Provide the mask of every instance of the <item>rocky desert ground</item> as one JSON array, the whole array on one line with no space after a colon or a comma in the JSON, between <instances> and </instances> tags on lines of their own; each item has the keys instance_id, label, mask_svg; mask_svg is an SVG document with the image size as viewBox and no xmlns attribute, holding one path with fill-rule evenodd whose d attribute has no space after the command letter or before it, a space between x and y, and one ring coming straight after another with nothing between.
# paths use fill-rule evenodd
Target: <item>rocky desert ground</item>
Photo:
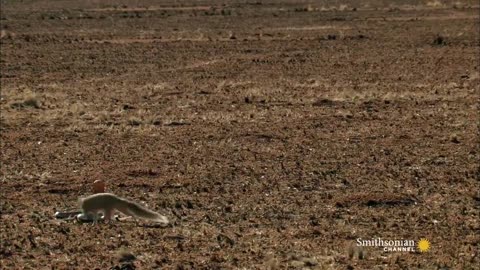
<instances>
[{"instance_id":1,"label":"rocky desert ground","mask_svg":"<svg viewBox=\"0 0 480 270\"><path fill-rule=\"evenodd\" d=\"M282 0L203 1L89 0L85 1L1 0L1 67L0 269L479 269L479 179L480 5L479 1L347 0L304 1ZM94 180L106 181L108 191L138 202L171 218L171 225L164 227L145 221L126 219L94 225L55 218L54 212L78 209L78 198L92 194L91 186ZM427 239L431 246L424 252L389 252L380 247L359 247L358 239L413 240Z\"/></svg>"}]
</instances>

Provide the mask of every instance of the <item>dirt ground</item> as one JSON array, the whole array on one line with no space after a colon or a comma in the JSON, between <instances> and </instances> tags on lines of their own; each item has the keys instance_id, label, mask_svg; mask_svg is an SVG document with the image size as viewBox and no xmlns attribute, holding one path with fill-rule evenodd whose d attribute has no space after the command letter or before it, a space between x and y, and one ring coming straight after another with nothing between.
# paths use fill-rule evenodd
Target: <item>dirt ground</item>
<instances>
[{"instance_id":1,"label":"dirt ground","mask_svg":"<svg viewBox=\"0 0 480 270\"><path fill-rule=\"evenodd\" d=\"M479 145L480 26L478 1L265 1L252 0L242 1L79 1L1 0L1 72L0 269L478 269L480 244ZM172 225L163 228L145 220L137 223L130 219L97 225L54 219L55 211L78 208L77 198L92 194L91 183L96 179L107 181L109 191L141 203L169 217ZM427 252L386 252L380 247L358 247L357 239L428 240L431 245Z\"/></svg>"}]
</instances>

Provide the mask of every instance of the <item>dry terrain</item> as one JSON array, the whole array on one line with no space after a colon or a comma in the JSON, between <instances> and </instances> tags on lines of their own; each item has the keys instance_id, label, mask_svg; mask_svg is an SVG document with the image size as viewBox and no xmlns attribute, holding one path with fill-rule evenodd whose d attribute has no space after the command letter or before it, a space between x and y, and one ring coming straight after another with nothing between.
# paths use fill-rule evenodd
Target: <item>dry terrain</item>
<instances>
[{"instance_id":1,"label":"dry terrain","mask_svg":"<svg viewBox=\"0 0 480 270\"><path fill-rule=\"evenodd\" d=\"M267 0L218 1L170 0L162 1L130 0L88 1L1 0L1 70L0 269L476 269L480 265L479 168L480 28L479 1L431 1L331 0L319 1ZM78 197L92 194L91 183L98 179L108 182L108 191L137 201L167 216L173 221L168 227L126 219L96 226L54 218L55 211L76 209ZM432 245L427 252L386 252L380 247L357 247L357 239L428 239Z\"/></svg>"}]
</instances>

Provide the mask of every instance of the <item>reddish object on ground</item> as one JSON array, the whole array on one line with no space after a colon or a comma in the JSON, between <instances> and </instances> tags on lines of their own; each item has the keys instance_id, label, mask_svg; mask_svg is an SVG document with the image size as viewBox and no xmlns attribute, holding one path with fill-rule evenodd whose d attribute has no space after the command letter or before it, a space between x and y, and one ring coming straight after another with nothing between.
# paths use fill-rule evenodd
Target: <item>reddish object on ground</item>
<instances>
[{"instance_id":1,"label":"reddish object on ground","mask_svg":"<svg viewBox=\"0 0 480 270\"><path fill-rule=\"evenodd\" d=\"M96 193L104 193L105 191L105 182L104 182L101 180L96 180L93 184L93 192Z\"/></svg>"}]
</instances>

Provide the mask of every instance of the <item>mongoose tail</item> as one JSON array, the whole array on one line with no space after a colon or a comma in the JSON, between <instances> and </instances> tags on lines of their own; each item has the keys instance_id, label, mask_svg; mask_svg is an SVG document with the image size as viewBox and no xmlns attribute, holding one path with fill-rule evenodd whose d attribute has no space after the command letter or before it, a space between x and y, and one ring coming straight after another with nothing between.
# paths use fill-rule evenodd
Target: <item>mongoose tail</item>
<instances>
[{"instance_id":1,"label":"mongoose tail","mask_svg":"<svg viewBox=\"0 0 480 270\"><path fill-rule=\"evenodd\" d=\"M161 223L168 224L169 222L168 218L156 212L150 210L134 202L129 201L124 199L121 199L125 202L125 206L117 208L119 209L116 209L126 215L131 216L138 217L154 221Z\"/></svg>"}]
</instances>

